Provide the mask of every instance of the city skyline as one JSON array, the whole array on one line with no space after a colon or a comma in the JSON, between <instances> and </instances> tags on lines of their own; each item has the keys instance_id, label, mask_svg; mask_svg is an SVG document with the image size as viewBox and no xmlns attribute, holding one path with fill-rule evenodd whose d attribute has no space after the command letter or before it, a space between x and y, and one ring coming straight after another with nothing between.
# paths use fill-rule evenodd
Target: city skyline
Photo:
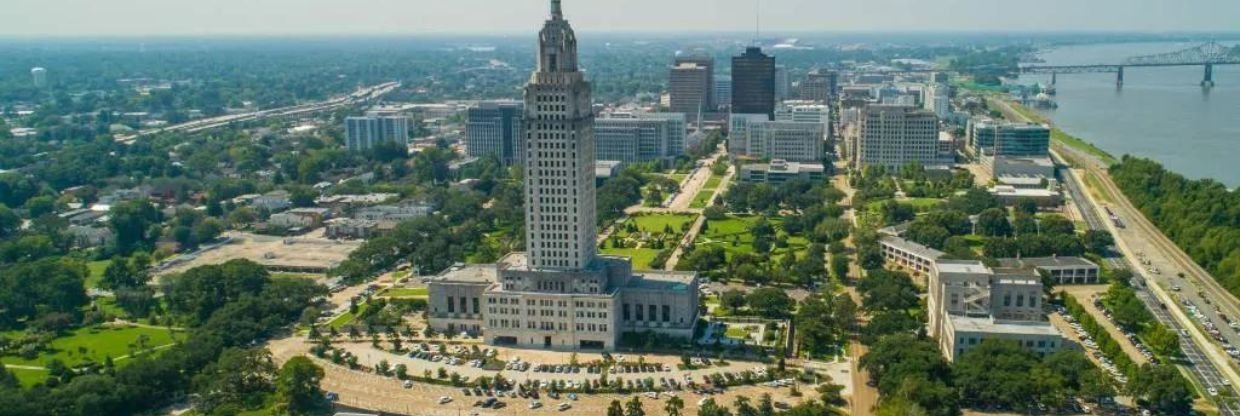
<instances>
[{"instance_id":1,"label":"city skyline","mask_svg":"<svg viewBox=\"0 0 1240 416\"><path fill-rule=\"evenodd\" d=\"M693 0L670 3L647 0L608 2L598 0L567 1L565 8L576 12L574 23L589 32L753 32L756 28L755 12L760 10L762 32L849 32L918 31L941 32L961 31L1096 32L1201 32L1234 30L1233 17L1240 14L1240 3L1223 0L1194 0L1191 5L1165 0L1075 2L1070 0L1048 0L1026 10L1014 9L1012 4L979 0L922 1L910 0L882 0L864 3L835 1L785 0L707 0ZM0 37L76 36L253 35L441 34L520 34L546 15L544 1L519 0L498 9L486 0L464 0L448 3L421 1L364 0L347 4L326 0L268 0L260 3L231 0L197 3L177 1L127 0L103 4L84 0L14 0L0 11Z\"/></svg>"}]
</instances>

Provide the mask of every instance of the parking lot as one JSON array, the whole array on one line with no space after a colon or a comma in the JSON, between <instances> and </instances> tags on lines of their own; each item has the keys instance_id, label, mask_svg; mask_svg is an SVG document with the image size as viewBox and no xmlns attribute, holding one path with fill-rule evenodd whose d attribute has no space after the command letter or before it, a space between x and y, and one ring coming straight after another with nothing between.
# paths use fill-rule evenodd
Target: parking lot
<instances>
[{"instance_id":1,"label":"parking lot","mask_svg":"<svg viewBox=\"0 0 1240 416\"><path fill-rule=\"evenodd\" d=\"M228 239L227 243L175 257L159 268L158 275L179 273L198 266L219 264L236 259L248 259L275 271L321 273L335 266L347 258L349 254L361 245L361 241L341 241L324 238L322 228L302 236L292 237L267 236L242 232L228 232L221 238Z\"/></svg>"}]
</instances>

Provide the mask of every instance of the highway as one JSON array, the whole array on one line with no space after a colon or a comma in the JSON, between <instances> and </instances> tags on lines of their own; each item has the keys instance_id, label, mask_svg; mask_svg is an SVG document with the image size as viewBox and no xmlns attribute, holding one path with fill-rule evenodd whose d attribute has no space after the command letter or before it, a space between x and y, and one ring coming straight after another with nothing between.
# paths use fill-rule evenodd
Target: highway
<instances>
[{"instance_id":1,"label":"highway","mask_svg":"<svg viewBox=\"0 0 1240 416\"><path fill-rule=\"evenodd\" d=\"M1181 350L1187 362L1184 366L1199 385L1210 387L1214 387L1220 391L1231 389L1234 397L1236 392L1225 382L1228 378L1202 349L1202 345L1197 338L1183 335L1179 338ZM1112 255L1105 258L1108 268L1128 268L1134 270L1132 285L1136 290L1137 296L1153 314L1158 321L1180 334L1185 334L1188 329L1196 332L1196 328L1188 328L1175 318L1167 307L1177 307L1173 305L1165 305L1150 287L1151 281L1140 268L1138 263L1129 268L1121 258ZM1091 199L1085 195L1084 188L1079 177L1069 169L1061 168L1059 174L1071 198L1077 205L1089 229L1110 231L1119 238L1118 234L1113 231L1114 225L1105 217ZM1233 399L1224 399L1214 398L1222 415L1240 415L1240 403Z\"/></svg>"},{"instance_id":2,"label":"highway","mask_svg":"<svg viewBox=\"0 0 1240 416\"><path fill-rule=\"evenodd\" d=\"M1186 360L1184 367L1200 386L1216 388L1229 398L1211 397L1219 406L1220 412L1225 415L1240 416L1240 406L1235 399L1240 381L1230 359L1219 346L1213 343L1202 326L1195 324L1186 307L1176 300L1187 300L1195 305L1224 304L1229 317L1240 317L1235 311L1236 299L1224 290L1177 246L1169 242L1159 229L1151 225L1112 182L1108 173L1109 165L1092 155L1055 142L1051 155L1060 163L1065 161L1064 154L1081 164L1081 171L1093 175L1104 189L1095 191L1107 193L1115 202L1107 206L1118 215L1122 227L1118 227L1107 218L1086 191L1082 178L1072 170L1060 169L1059 173L1069 194L1080 210L1089 228L1110 231L1116 240L1117 247L1130 263L1138 296L1159 321L1181 334L1180 345ZM1000 110L1011 119L1031 121L1002 100L987 100L997 104ZM1226 345L1240 345L1240 335L1223 324L1220 328ZM1125 262L1115 256L1109 256L1105 260L1110 267L1125 267ZM1211 321L1222 321L1216 313L1204 312L1205 318ZM1218 289L1197 291L1197 287ZM1184 286L1178 293L1172 289L1180 286ZM1181 272L1186 278L1174 277ZM1176 292L1174 298L1168 291Z\"/></svg>"},{"instance_id":3,"label":"highway","mask_svg":"<svg viewBox=\"0 0 1240 416\"><path fill-rule=\"evenodd\" d=\"M293 106L257 111L249 113L233 114L191 121L166 127L147 129L128 135L118 135L113 138L118 142L131 145L138 138L153 134L177 131L182 131L191 133L225 126L235 123L274 117L281 117L294 116L330 110L378 98L394 90L401 85L397 82L386 83L360 89L350 94L331 98L327 100Z\"/></svg>"}]
</instances>

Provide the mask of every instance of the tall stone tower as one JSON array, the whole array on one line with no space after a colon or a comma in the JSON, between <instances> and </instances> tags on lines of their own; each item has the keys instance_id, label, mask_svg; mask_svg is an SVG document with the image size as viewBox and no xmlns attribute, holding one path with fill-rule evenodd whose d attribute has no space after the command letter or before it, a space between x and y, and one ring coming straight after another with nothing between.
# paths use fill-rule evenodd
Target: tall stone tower
<instances>
[{"instance_id":1,"label":"tall stone tower","mask_svg":"<svg viewBox=\"0 0 1240 416\"><path fill-rule=\"evenodd\" d=\"M552 270L580 270L589 266L595 255L595 158L594 117L591 98L591 87L578 68L576 36L563 16L560 0L551 0L551 15L539 34L538 65L525 88L524 124L526 128L526 235L528 260L532 268Z\"/></svg>"}]
</instances>

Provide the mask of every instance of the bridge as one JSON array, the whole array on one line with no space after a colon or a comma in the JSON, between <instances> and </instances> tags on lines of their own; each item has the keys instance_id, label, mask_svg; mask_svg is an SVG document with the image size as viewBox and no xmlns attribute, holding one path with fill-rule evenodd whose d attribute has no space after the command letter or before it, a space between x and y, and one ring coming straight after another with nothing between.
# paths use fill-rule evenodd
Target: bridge
<instances>
[{"instance_id":1,"label":"bridge","mask_svg":"<svg viewBox=\"0 0 1240 416\"><path fill-rule=\"evenodd\" d=\"M1213 73L1214 66L1221 65L1240 65L1240 47L1228 47L1213 41L1193 48L1176 51L1145 56L1132 57L1119 64L1075 65L1053 66L1033 65L1020 67L1020 73L1043 74L1052 74L1051 84L1055 83L1057 74L1084 73L1117 73L1117 85L1123 85L1125 68L1144 67L1199 66L1204 67L1204 75L1201 84L1204 88L1214 86Z\"/></svg>"}]
</instances>

